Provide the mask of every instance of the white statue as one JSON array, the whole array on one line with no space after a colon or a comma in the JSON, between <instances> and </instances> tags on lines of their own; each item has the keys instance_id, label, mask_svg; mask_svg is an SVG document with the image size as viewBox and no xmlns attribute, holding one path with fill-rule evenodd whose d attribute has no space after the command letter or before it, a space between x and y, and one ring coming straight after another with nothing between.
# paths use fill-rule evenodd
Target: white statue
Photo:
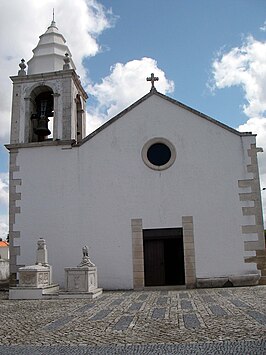
<instances>
[{"instance_id":1,"label":"white statue","mask_svg":"<svg viewBox=\"0 0 266 355\"><path fill-rule=\"evenodd\" d=\"M90 260L89 255L89 250L88 246L84 246L83 248L82 246L82 253L83 255L81 263L77 266L79 267L83 267L86 266L91 267L95 267L95 263L94 265Z\"/></svg>"}]
</instances>

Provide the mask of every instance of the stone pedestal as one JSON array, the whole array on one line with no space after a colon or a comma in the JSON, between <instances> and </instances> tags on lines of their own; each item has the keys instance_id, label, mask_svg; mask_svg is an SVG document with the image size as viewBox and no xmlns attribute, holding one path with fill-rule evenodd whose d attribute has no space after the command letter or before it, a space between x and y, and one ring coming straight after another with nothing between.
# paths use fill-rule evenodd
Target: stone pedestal
<instances>
[{"instance_id":1,"label":"stone pedestal","mask_svg":"<svg viewBox=\"0 0 266 355\"><path fill-rule=\"evenodd\" d=\"M76 267L69 267L65 268L65 292L60 294L60 297L73 297L73 298L77 297L81 298L82 296L88 298L94 298L102 294L102 289L98 288L97 269L95 265L90 261L88 254L88 248L83 246L83 257L81 263Z\"/></svg>"},{"instance_id":2,"label":"stone pedestal","mask_svg":"<svg viewBox=\"0 0 266 355\"><path fill-rule=\"evenodd\" d=\"M84 267L65 268L65 295L61 294L60 297L73 295L73 298L79 294L81 297L82 293L84 297L86 293L88 298L94 298L98 296L102 293L102 289L98 288L97 279L97 267L88 267L84 266Z\"/></svg>"},{"instance_id":3,"label":"stone pedestal","mask_svg":"<svg viewBox=\"0 0 266 355\"><path fill-rule=\"evenodd\" d=\"M45 299L47 295L48 296L53 296L58 295L59 291L59 285L54 284L52 285L48 285L41 288L29 287L19 287L21 286L13 287L9 288L9 299L24 300L29 300L31 299L35 300L40 299Z\"/></svg>"},{"instance_id":4,"label":"stone pedestal","mask_svg":"<svg viewBox=\"0 0 266 355\"><path fill-rule=\"evenodd\" d=\"M43 298L43 295L52 294L57 294L59 291L59 286L52 283L52 267L48 264L47 259L47 251L46 247L45 240L41 238L38 242L37 257L36 264L19 268L18 275L19 273L19 285L16 287L11 287L9 290L9 299L39 299Z\"/></svg>"},{"instance_id":5,"label":"stone pedestal","mask_svg":"<svg viewBox=\"0 0 266 355\"><path fill-rule=\"evenodd\" d=\"M19 286L22 287L30 287L41 288L50 285L50 267L46 266L38 265L31 265L33 266L28 266L19 268Z\"/></svg>"},{"instance_id":6,"label":"stone pedestal","mask_svg":"<svg viewBox=\"0 0 266 355\"><path fill-rule=\"evenodd\" d=\"M91 292L96 289L97 289L97 268L95 267L77 267L73 268L65 268L65 281L66 291L71 292Z\"/></svg>"}]
</instances>

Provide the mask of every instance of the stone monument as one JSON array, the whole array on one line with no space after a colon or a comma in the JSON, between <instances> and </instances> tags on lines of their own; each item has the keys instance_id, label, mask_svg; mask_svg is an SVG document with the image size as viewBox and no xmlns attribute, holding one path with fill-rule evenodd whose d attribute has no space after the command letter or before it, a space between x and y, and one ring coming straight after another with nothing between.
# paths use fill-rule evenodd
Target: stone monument
<instances>
[{"instance_id":1,"label":"stone monument","mask_svg":"<svg viewBox=\"0 0 266 355\"><path fill-rule=\"evenodd\" d=\"M65 268L65 293L60 295L60 297L70 297L84 298L82 297L90 298L94 298L102 294L102 289L98 288L97 269L95 265L91 261L89 257L89 249L86 245L82 249L82 260L80 264L76 267L69 267Z\"/></svg>"},{"instance_id":2,"label":"stone monument","mask_svg":"<svg viewBox=\"0 0 266 355\"><path fill-rule=\"evenodd\" d=\"M59 291L59 286L52 283L52 267L48 263L47 247L44 239L40 238L37 243L36 264L19 268L18 275L19 273L19 284L17 287L13 287L9 289L9 299L41 299L45 295L57 294Z\"/></svg>"}]
</instances>

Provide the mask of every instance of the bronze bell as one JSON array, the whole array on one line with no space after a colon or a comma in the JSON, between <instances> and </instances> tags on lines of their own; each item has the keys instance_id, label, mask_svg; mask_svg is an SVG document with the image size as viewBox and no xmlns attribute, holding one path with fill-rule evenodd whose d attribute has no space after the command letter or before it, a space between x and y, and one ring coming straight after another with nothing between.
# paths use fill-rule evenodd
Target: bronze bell
<instances>
[{"instance_id":1,"label":"bronze bell","mask_svg":"<svg viewBox=\"0 0 266 355\"><path fill-rule=\"evenodd\" d=\"M38 120L37 128L34 130L36 135L38 135L40 137L45 137L50 135L51 133L51 132L48 127L48 125L49 119L46 117L40 117Z\"/></svg>"}]
</instances>

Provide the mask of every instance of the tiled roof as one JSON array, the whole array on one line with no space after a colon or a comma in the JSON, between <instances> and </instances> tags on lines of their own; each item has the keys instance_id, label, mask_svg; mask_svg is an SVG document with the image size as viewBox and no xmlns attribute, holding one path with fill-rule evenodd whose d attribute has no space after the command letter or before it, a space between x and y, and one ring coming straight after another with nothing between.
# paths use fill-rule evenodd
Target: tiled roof
<instances>
[{"instance_id":1,"label":"tiled roof","mask_svg":"<svg viewBox=\"0 0 266 355\"><path fill-rule=\"evenodd\" d=\"M0 247L8 247L9 245L9 243L5 241L0 241Z\"/></svg>"}]
</instances>

